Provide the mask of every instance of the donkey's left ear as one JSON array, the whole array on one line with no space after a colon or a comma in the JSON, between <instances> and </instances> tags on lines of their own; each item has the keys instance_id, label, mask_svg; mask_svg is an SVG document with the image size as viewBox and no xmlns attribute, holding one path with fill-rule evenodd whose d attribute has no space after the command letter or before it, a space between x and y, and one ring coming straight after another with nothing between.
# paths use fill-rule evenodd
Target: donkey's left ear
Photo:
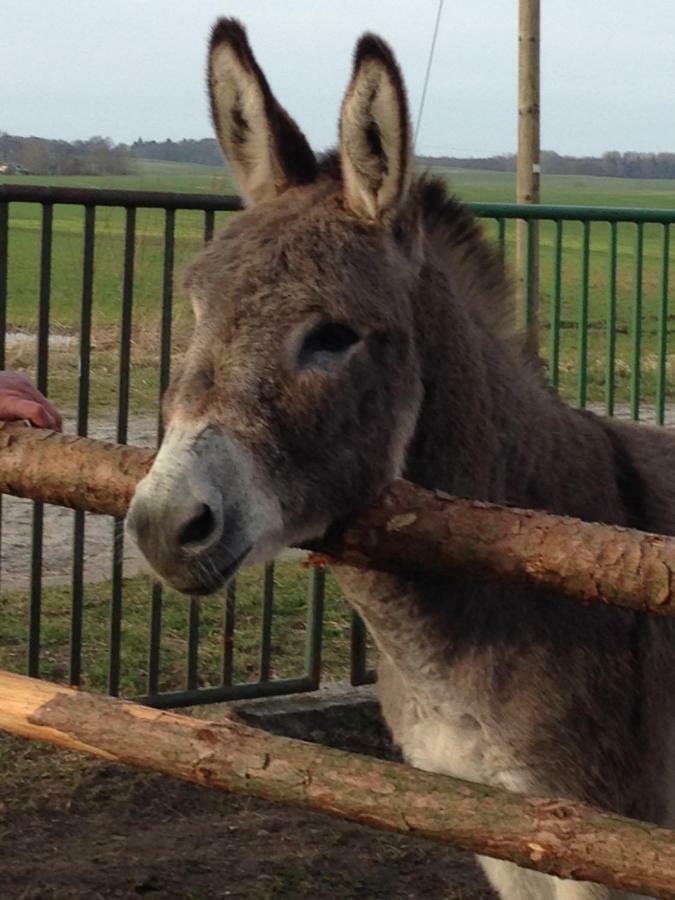
<instances>
[{"instance_id":1,"label":"donkey's left ear","mask_svg":"<svg viewBox=\"0 0 675 900\"><path fill-rule=\"evenodd\" d=\"M394 216L405 201L411 182L414 166L411 132L405 88L396 60L388 45L376 36L367 33L359 41L355 51L353 73L342 107L340 123L340 151L345 200L348 206L360 217L372 220L386 220Z\"/></svg>"},{"instance_id":2,"label":"donkey's left ear","mask_svg":"<svg viewBox=\"0 0 675 900\"><path fill-rule=\"evenodd\" d=\"M290 186L312 182L318 173L316 159L306 139L297 125L275 98L252 52L243 26L235 19L219 19L212 30L209 52L208 82L212 116L220 145L231 166L239 188L250 203L255 203L274 198Z\"/></svg>"}]
</instances>

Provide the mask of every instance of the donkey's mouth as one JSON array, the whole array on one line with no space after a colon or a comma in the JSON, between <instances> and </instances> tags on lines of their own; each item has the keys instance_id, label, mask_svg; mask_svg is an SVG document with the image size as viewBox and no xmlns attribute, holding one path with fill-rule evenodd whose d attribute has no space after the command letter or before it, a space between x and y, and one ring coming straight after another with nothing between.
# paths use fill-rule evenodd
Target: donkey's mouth
<instances>
[{"instance_id":1,"label":"donkey's mouth","mask_svg":"<svg viewBox=\"0 0 675 900\"><path fill-rule=\"evenodd\" d=\"M250 545L232 561L223 568L219 570L220 582L219 587L223 586L232 578L252 549L252 545Z\"/></svg>"},{"instance_id":2,"label":"donkey's mouth","mask_svg":"<svg viewBox=\"0 0 675 900\"><path fill-rule=\"evenodd\" d=\"M192 560L188 567L178 567L169 572L165 570L156 572L162 577L176 590L183 594L194 597L212 595L224 587L234 576L244 562L252 548L250 544L246 549L221 567L215 559Z\"/></svg>"}]
</instances>

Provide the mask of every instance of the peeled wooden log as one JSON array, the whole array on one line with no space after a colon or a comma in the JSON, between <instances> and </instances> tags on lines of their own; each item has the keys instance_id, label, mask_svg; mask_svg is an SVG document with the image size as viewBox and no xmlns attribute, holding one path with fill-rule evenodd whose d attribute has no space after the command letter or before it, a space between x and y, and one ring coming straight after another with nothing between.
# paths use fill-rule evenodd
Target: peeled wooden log
<instances>
[{"instance_id":1,"label":"peeled wooden log","mask_svg":"<svg viewBox=\"0 0 675 900\"><path fill-rule=\"evenodd\" d=\"M597 882L662 898L675 898L675 832L609 814L577 802L523 796L297 740L277 736L252 728L234 718L217 723L147 708L108 697L98 696L0 671L0 729L106 759L168 774L199 785L316 810L380 829L428 838L558 876Z\"/></svg>"},{"instance_id":2,"label":"peeled wooden log","mask_svg":"<svg viewBox=\"0 0 675 900\"><path fill-rule=\"evenodd\" d=\"M528 510L521 510L455 498L398 480L384 494L378 504L353 519L343 531L313 549L316 560L389 571L423 570L449 574L456 573L551 590L584 603L598 601L663 615L675 616L675 539ZM150 469L154 451L123 446L16 425L0 425L0 492L119 517L124 516L136 484Z\"/></svg>"},{"instance_id":3,"label":"peeled wooden log","mask_svg":"<svg viewBox=\"0 0 675 900\"><path fill-rule=\"evenodd\" d=\"M43 502L124 518L138 481L150 470L155 454L154 450L131 447L38 429L15 423L1 423L0 428L0 492Z\"/></svg>"},{"instance_id":4,"label":"peeled wooden log","mask_svg":"<svg viewBox=\"0 0 675 900\"><path fill-rule=\"evenodd\" d=\"M461 499L423 489L403 480L389 486L376 506L367 509L321 545L312 546L316 562L338 563L393 572L418 570L460 574L550 590L582 602L602 602L663 615L675 615L675 539L617 527L584 522L576 519ZM0 425L0 492L119 517L124 516L137 482L149 471L155 452L151 450L124 446L17 425Z\"/></svg>"}]
</instances>

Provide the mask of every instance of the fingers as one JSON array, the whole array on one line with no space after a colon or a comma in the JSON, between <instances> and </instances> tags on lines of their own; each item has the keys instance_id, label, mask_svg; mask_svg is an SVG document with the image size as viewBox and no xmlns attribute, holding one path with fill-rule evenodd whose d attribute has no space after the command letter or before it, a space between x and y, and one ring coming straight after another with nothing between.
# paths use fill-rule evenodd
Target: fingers
<instances>
[{"instance_id":1,"label":"fingers","mask_svg":"<svg viewBox=\"0 0 675 900\"><path fill-rule=\"evenodd\" d=\"M0 372L0 420L12 420L27 419L37 427L48 428L58 431L62 431L62 419L60 414L52 404L42 395L28 378L21 373L5 372Z\"/></svg>"}]
</instances>

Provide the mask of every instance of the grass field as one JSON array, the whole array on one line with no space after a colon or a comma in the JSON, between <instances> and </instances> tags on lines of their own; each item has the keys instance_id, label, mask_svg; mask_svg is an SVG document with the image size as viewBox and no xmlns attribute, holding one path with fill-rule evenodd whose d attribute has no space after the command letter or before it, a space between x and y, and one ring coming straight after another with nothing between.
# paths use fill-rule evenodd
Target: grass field
<instances>
[{"instance_id":1,"label":"grass field","mask_svg":"<svg viewBox=\"0 0 675 900\"><path fill-rule=\"evenodd\" d=\"M307 608L310 573L295 562L278 562L275 566L271 664L273 678L298 677L304 674ZM130 698L147 692L149 630L150 578L138 576L125 580L121 652L120 692ZM233 672L234 683L257 681L260 675L261 612L264 574L261 565L243 570L237 578ZM110 582L89 583L85 589L82 644L82 688L104 692L107 685L109 636ZM42 604L41 676L50 680L68 682L71 599L70 586L44 588ZM186 687L187 661L188 606L185 597L167 589L163 595L160 685L160 691L178 690ZM349 638L351 615L331 574L327 572L324 611L322 670L324 679L348 677L350 654ZM27 592L4 592L0 594L0 669L25 673L27 662L26 624L30 599ZM222 682L223 662L224 596L203 599L200 605L198 686L218 685Z\"/></svg>"},{"instance_id":2,"label":"grass field","mask_svg":"<svg viewBox=\"0 0 675 900\"><path fill-rule=\"evenodd\" d=\"M95 350L93 361L93 407L107 407L116 403L117 342L122 276L124 218L121 210L104 208L97 210L93 323ZM143 209L138 212L134 288L133 373L131 391L132 410L156 405L157 387L156 360L163 251L163 212ZM9 285L8 322L10 327L33 332L36 324L39 280L40 208L37 204L13 204L10 219ZM545 203L612 206L675 208L675 181L635 180L572 176L548 176L543 179L542 199ZM75 334L78 329L81 287L83 210L61 206L55 210L52 262L51 318L53 330ZM93 178L30 178L32 183L234 194L234 187L221 168L146 160L135 175ZM608 254L609 225L594 225L591 234L588 363L589 399L603 399L607 350ZM581 227L576 223L565 223L563 251L560 383L562 394L573 399L578 376L579 306L581 291ZM642 397L649 402L654 397L657 362L657 326L662 290L662 228L648 225L644 235L642 342ZM627 225L618 228L617 311L617 399L627 400L632 346L631 325L635 280L635 228ZM467 201L507 202L514 200L514 177L507 173L462 171L445 172L457 194ZM74 407L77 382L77 363L72 348L52 352L50 393L62 406ZM541 229L541 310L543 355L549 352L549 314L552 290L553 226L546 222ZM192 257L202 244L203 216L197 212L180 212L176 222L176 273ZM192 321L179 289L175 305L175 347L179 351ZM32 344L10 353L9 364L31 370L33 362ZM513 261L516 231L511 223L506 232L506 256ZM675 350L669 338L667 369L675 368ZM216 227L224 226L230 213L216 216ZM486 223L487 233L496 237L494 223ZM28 183L26 179L5 178L6 182Z\"/></svg>"}]
</instances>

